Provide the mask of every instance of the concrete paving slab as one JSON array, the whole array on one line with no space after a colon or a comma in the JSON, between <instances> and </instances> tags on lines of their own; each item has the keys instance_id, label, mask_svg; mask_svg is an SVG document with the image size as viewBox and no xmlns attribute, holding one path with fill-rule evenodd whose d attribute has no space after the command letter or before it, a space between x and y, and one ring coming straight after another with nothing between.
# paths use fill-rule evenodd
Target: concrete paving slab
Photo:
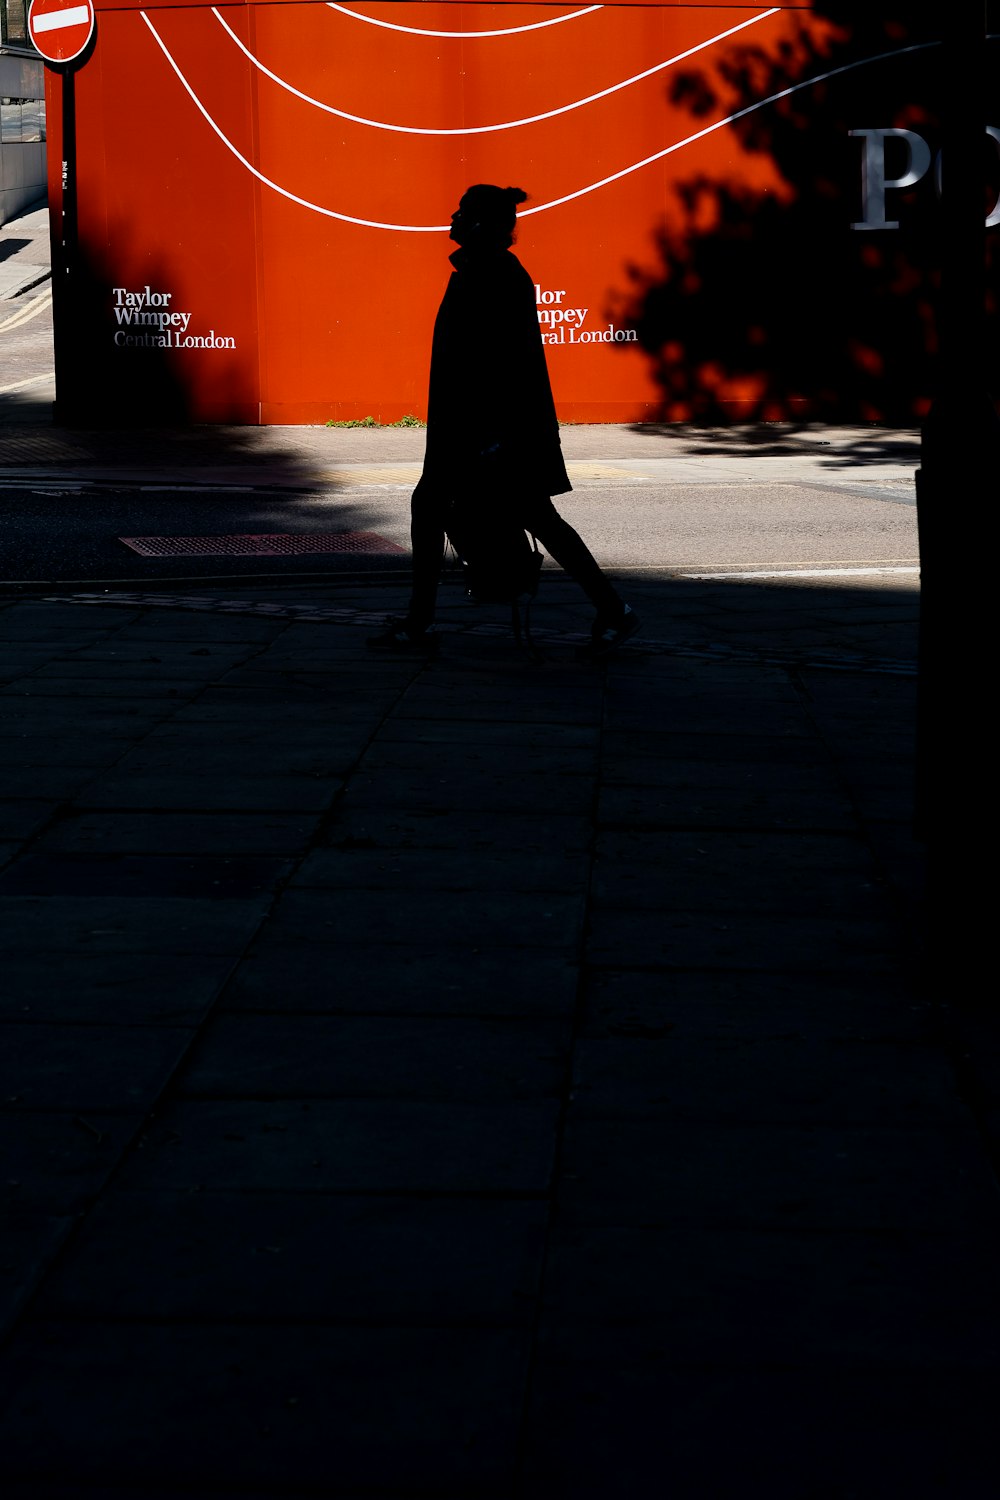
<instances>
[{"instance_id":1,"label":"concrete paving slab","mask_svg":"<svg viewBox=\"0 0 1000 1500\"><path fill-rule=\"evenodd\" d=\"M915 751L914 731L894 713L864 715L852 718L846 718L836 713L816 717L836 762L848 765L855 761L869 763L876 759L887 765L905 766L912 763Z\"/></svg>"},{"instance_id":2,"label":"concrete paving slab","mask_svg":"<svg viewBox=\"0 0 1000 1500\"><path fill-rule=\"evenodd\" d=\"M92 671L94 675L103 675L100 669L115 668L129 675L137 668L164 668L163 676L208 679L222 676L243 663L255 659L259 650L257 643L218 642L210 636L199 644L143 640L133 641L128 632L119 631L111 639L83 646L55 656L54 660L71 664L76 671ZM143 671L140 675L155 680L161 673Z\"/></svg>"},{"instance_id":3,"label":"concrete paving slab","mask_svg":"<svg viewBox=\"0 0 1000 1500\"><path fill-rule=\"evenodd\" d=\"M119 775L159 776L172 771L181 777L214 776L245 777L248 763L258 778L269 774L276 778L308 777L329 778L342 777L351 769L364 748L367 736L360 727L349 739L340 733L324 742L321 735L305 737L305 743L292 731L286 732L283 742L243 739L231 740L212 726L206 725L165 736L154 734L146 737L140 745L117 761L115 769Z\"/></svg>"},{"instance_id":4,"label":"concrete paving slab","mask_svg":"<svg viewBox=\"0 0 1000 1500\"><path fill-rule=\"evenodd\" d=\"M228 754L231 769L241 761L274 761L278 766L286 756L324 755L341 758L345 765L354 765L370 739L374 717L359 706L353 720L340 710L333 717L326 705L317 707L309 718L276 723L259 718L256 722L240 717L225 726L192 716L184 709L151 732L142 748L149 751L169 751L178 755L200 753L210 756L216 751Z\"/></svg>"},{"instance_id":5,"label":"concrete paving slab","mask_svg":"<svg viewBox=\"0 0 1000 1500\"><path fill-rule=\"evenodd\" d=\"M187 812L263 811L304 813L325 811L332 805L343 784L337 778L305 773L289 776L250 775L219 770L215 773L170 775L165 771L158 773L110 774L91 781L81 802L86 808L145 811L150 808L171 809Z\"/></svg>"},{"instance_id":6,"label":"concrete paving slab","mask_svg":"<svg viewBox=\"0 0 1000 1500\"><path fill-rule=\"evenodd\" d=\"M3 798L0 802L0 838L7 840L27 840L50 822L60 805L60 800L13 799Z\"/></svg>"},{"instance_id":7,"label":"concrete paving slab","mask_svg":"<svg viewBox=\"0 0 1000 1500\"><path fill-rule=\"evenodd\" d=\"M412 890L526 892L580 892L587 886L587 864L578 856L561 852L497 852L463 849L412 849L378 850L340 847L316 849L307 855L290 882L291 888L346 889L370 889L397 895Z\"/></svg>"},{"instance_id":8,"label":"concrete paving slab","mask_svg":"<svg viewBox=\"0 0 1000 1500\"><path fill-rule=\"evenodd\" d=\"M113 1491L139 1474L156 1476L157 1484L220 1484L238 1492L249 1486L303 1484L320 1490L352 1484L370 1490L391 1485L458 1496L477 1486L498 1499L510 1485L527 1356L527 1334L523 1330L236 1326L39 1324L18 1335L2 1365L0 1436L10 1477L105 1485Z\"/></svg>"},{"instance_id":9,"label":"concrete paving slab","mask_svg":"<svg viewBox=\"0 0 1000 1500\"><path fill-rule=\"evenodd\" d=\"M4 955L4 985L0 995L0 1017L9 1020L127 1025L194 1025L203 1018L218 995L233 966L233 954L209 955L197 949L190 954L133 952L85 951L66 952L50 945Z\"/></svg>"},{"instance_id":10,"label":"concrete paving slab","mask_svg":"<svg viewBox=\"0 0 1000 1500\"><path fill-rule=\"evenodd\" d=\"M364 808L401 808L414 813L425 811L514 812L529 814L543 808L547 814L589 813L594 791L593 776L549 771L528 770L516 765L506 767L494 760L478 769L467 765L453 768L444 761L434 770L387 767L371 774L359 769L351 778L344 795L344 813L349 816Z\"/></svg>"},{"instance_id":11,"label":"concrete paving slab","mask_svg":"<svg viewBox=\"0 0 1000 1500\"><path fill-rule=\"evenodd\" d=\"M20 265L13 262L0 266L0 300L10 300L39 285L50 280L51 273L48 267Z\"/></svg>"},{"instance_id":12,"label":"concrete paving slab","mask_svg":"<svg viewBox=\"0 0 1000 1500\"><path fill-rule=\"evenodd\" d=\"M33 1110L99 1111L105 1113L146 1107L158 1096L191 1043L192 1031L182 1028L119 1026L97 1024L35 1023L26 1019L3 1027L3 1053L0 1059L0 1109L18 1116Z\"/></svg>"},{"instance_id":13,"label":"concrete paving slab","mask_svg":"<svg viewBox=\"0 0 1000 1500\"><path fill-rule=\"evenodd\" d=\"M244 614L224 615L214 612L209 615L151 608L130 620L124 630L124 637L133 648L145 642L148 646L169 648L185 644L199 646L210 642L214 653L216 646L269 645L287 631L287 621Z\"/></svg>"},{"instance_id":14,"label":"concrete paving slab","mask_svg":"<svg viewBox=\"0 0 1000 1500\"><path fill-rule=\"evenodd\" d=\"M732 766L736 775L744 769L754 775L758 766L783 766L808 769L829 765L829 754L818 747L815 740L802 735L749 735L743 739L726 731L702 733L690 729L681 721L656 729L622 729L609 722L605 729L602 740L602 764L605 756L612 767L618 758L656 764L662 759L684 763L697 763L703 760L709 766Z\"/></svg>"},{"instance_id":15,"label":"concrete paving slab","mask_svg":"<svg viewBox=\"0 0 1000 1500\"><path fill-rule=\"evenodd\" d=\"M574 1118L682 1120L725 1123L853 1124L896 1125L938 1123L959 1128L968 1123L968 1111L955 1093L953 1065L937 1046L892 1044L894 1068L885 1068L886 1042L791 1036L759 1038L645 1038L621 1036L579 1039L574 1051L572 1095Z\"/></svg>"},{"instance_id":16,"label":"concrete paving slab","mask_svg":"<svg viewBox=\"0 0 1000 1500\"><path fill-rule=\"evenodd\" d=\"M229 732L237 735L243 730L259 730L262 724L278 722L292 733L299 723L315 726L318 716L324 716L333 733L341 721L349 723L362 717L377 722L379 714L371 711L353 695L346 695L343 701L335 704L327 682L288 683L285 678L273 688L230 679L222 683L208 684L195 701L178 704L177 725L199 722L224 724Z\"/></svg>"},{"instance_id":17,"label":"concrete paving slab","mask_svg":"<svg viewBox=\"0 0 1000 1500\"><path fill-rule=\"evenodd\" d=\"M292 872L292 862L260 856L181 856L31 852L19 861L16 868L0 877L0 895L65 896L87 896L99 889L105 897L135 898L160 896L186 898L200 897L210 901L257 898L271 891Z\"/></svg>"},{"instance_id":18,"label":"concrete paving slab","mask_svg":"<svg viewBox=\"0 0 1000 1500\"><path fill-rule=\"evenodd\" d=\"M364 642L353 629L346 637L316 624L308 641L290 643L284 635L245 667L240 674L240 680L251 682L258 676L262 678L285 673L305 678L312 674L335 677L334 691L339 691L344 678L357 680L358 687L373 697L379 691L386 693L406 684L414 674L415 659L386 663L374 653L365 653Z\"/></svg>"},{"instance_id":19,"label":"concrete paving slab","mask_svg":"<svg viewBox=\"0 0 1000 1500\"><path fill-rule=\"evenodd\" d=\"M373 776L389 771L402 770L419 773L430 779L445 776L452 781L460 776L490 771L495 775L521 775L530 780L540 776L579 776L596 774L598 760L596 740L588 745L555 745L499 746L492 737L476 742L456 741L445 746L409 740L387 739L381 733L366 751L361 766L362 773Z\"/></svg>"},{"instance_id":20,"label":"concrete paving slab","mask_svg":"<svg viewBox=\"0 0 1000 1500\"><path fill-rule=\"evenodd\" d=\"M165 1107L144 1134L117 1181L123 1188L140 1189L330 1192L539 1194L547 1191L552 1165L558 1109L557 1102L514 1101L499 1105L351 1099L340 1101L185 1101Z\"/></svg>"},{"instance_id":21,"label":"concrete paving slab","mask_svg":"<svg viewBox=\"0 0 1000 1500\"><path fill-rule=\"evenodd\" d=\"M936 1365L914 1368L896 1360L828 1369L811 1364L757 1370L751 1378L742 1367L678 1364L671 1359L669 1329L656 1325L648 1330L619 1331L612 1341L604 1331L575 1330L550 1339L534 1374L534 1409L527 1436L528 1474L522 1490L527 1500L602 1500L615 1491L640 1494L660 1485L679 1500L698 1500L705 1495L767 1495L775 1500L800 1500L804 1493L872 1500L896 1491L923 1500L953 1492L985 1500L991 1483L990 1398L982 1372L962 1372Z\"/></svg>"},{"instance_id":22,"label":"concrete paving slab","mask_svg":"<svg viewBox=\"0 0 1000 1500\"><path fill-rule=\"evenodd\" d=\"M238 669L214 686L219 694L229 691L268 693L268 680L285 682L293 677L297 686L311 688L316 707L330 725L365 723L370 732L396 705L400 691L398 683L388 686L355 683L344 678L334 665L322 673L270 673L253 666Z\"/></svg>"},{"instance_id":23,"label":"concrete paving slab","mask_svg":"<svg viewBox=\"0 0 1000 1500\"><path fill-rule=\"evenodd\" d=\"M350 808L341 802L325 835L327 843L337 846L394 849L399 848L520 851L529 852L555 850L586 857L591 839L591 819L567 814L550 814L542 807L531 813L482 812L461 810L408 813L404 808Z\"/></svg>"},{"instance_id":24,"label":"concrete paving slab","mask_svg":"<svg viewBox=\"0 0 1000 1500\"><path fill-rule=\"evenodd\" d=\"M394 715L380 726L376 748L390 754L389 745L423 745L448 748L472 746L492 748L510 747L511 753L527 753L533 750L557 752L561 750L596 749L600 732L598 725L551 724L498 719L447 719L442 722L433 717L423 718L408 714L404 719Z\"/></svg>"},{"instance_id":25,"label":"concrete paving slab","mask_svg":"<svg viewBox=\"0 0 1000 1500\"><path fill-rule=\"evenodd\" d=\"M77 769L90 769L110 766L128 747L118 739L78 736L71 739L53 739L51 732L28 735L23 732L0 734L0 776L5 778L6 774L62 767Z\"/></svg>"},{"instance_id":26,"label":"concrete paving slab","mask_svg":"<svg viewBox=\"0 0 1000 1500\"><path fill-rule=\"evenodd\" d=\"M102 605L99 612L82 605L51 602L33 597L23 598L0 595L0 628L5 639L41 639L44 632L50 632L53 639L61 632L63 638L87 640L98 634L103 634L139 620L141 612L133 606Z\"/></svg>"},{"instance_id":27,"label":"concrete paving slab","mask_svg":"<svg viewBox=\"0 0 1000 1500\"><path fill-rule=\"evenodd\" d=\"M568 1129L559 1202L564 1221L571 1226L656 1224L710 1228L931 1231L943 1223L954 1233L1000 1224L1000 1197L972 1126L950 1129L917 1127L726 1125L662 1122L654 1130L648 1121L573 1121Z\"/></svg>"},{"instance_id":28,"label":"concrete paving slab","mask_svg":"<svg viewBox=\"0 0 1000 1500\"><path fill-rule=\"evenodd\" d=\"M640 702L618 704L608 708L607 721L608 727L621 731L725 735L734 735L743 740L759 736L770 738L810 736L811 732L800 707L793 705L761 706L750 701L735 700L727 694L714 699L690 697L681 702L658 701L645 706Z\"/></svg>"},{"instance_id":29,"label":"concrete paving slab","mask_svg":"<svg viewBox=\"0 0 1000 1500\"><path fill-rule=\"evenodd\" d=\"M676 1454L741 1452L746 1402L771 1380L742 1453L804 1457L788 1500L816 1481L816 1452L846 1454L879 1425L850 1403L877 1360L873 1394L912 1378L914 1361L970 1369L976 1301L988 1329L996 1221L982 1147L947 1082L940 1036L898 969L904 929L885 922L872 866L899 880L877 843L905 765L912 755L908 699L896 680L805 671L806 697L751 650L887 650L886 619L864 594L846 626L820 588L748 589L645 581L642 611L679 650L724 647L747 653L740 661L624 653L604 674L554 660L533 676L500 639L448 637L437 664L384 662L364 652L364 631L241 615L147 610L94 643L171 665L217 640L269 650L186 696L108 700L83 727L160 760L165 784L187 759L272 780L282 758L368 753L371 808L185 807L177 802L67 809L18 861L31 888L56 889L61 850L130 857L73 869L160 883L190 855L204 875L216 856L298 857L323 832L294 879L288 901L308 895L288 942L270 921L256 928L250 951L104 954L100 932L70 954L20 947L8 972L23 991L0 1011L34 1023L77 1018L114 1030L203 1025L191 1089L256 1097L176 1099L157 1121L68 1247L8 1360L31 1407L22 1488L122 1497L150 1472L145 1449L111 1464L117 1432L169 1455L154 1477L160 1492L341 1496L571 1496L657 1493ZM401 1324L431 1340L440 1324L527 1328L559 1117L555 1057L510 1039L565 1034L580 1002L583 1034L570 1135L534 1383L552 1423L528 1433L526 1486L496 1464L457 1474L365 1463L342 1475L310 1467L314 1427L287 1440L295 1462L258 1474L244 1428L273 1365L271 1339L313 1339L330 1457L329 1411L362 1406L376 1453L414 1418L410 1389L396 1401L392 1360L369 1339ZM603 724L604 785L638 793L628 824L599 832L592 948L511 947L512 919L476 952L452 895L578 898L588 877L594 829L589 801L579 817L553 813L541 796L507 816L475 806L431 816L377 802L391 784L418 798L441 764L474 774L479 764L587 779ZM881 820L835 834L650 827L658 791L760 790L825 799L839 776ZM34 696L15 700L42 736L78 734L90 697ZM457 1403L490 1401L490 1380L464 1391L465 1354L426 1386L428 1433ZM210 1473L194 1473L183 1443L232 1409L238 1430ZM370 944L350 925L319 942L306 913L356 911L368 899ZM385 927L427 901L420 944L386 942ZM248 1383L230 1371L232 1320L258 1319L243 1344ZM732 1463L712 1493L743 1494L749 1466ZM931 1102L916 1131L867 1122L909 1118L915 1098ZM789 1464L761 1468L762 1493L779 1496ZM870 1497L896 1493L897 1471L886 1459ZM329 1352L342 1331L358 1337L359 1362ZM37 1353L51 1319L66 1319L66 1341ZM883 1400L884 1428L903 1441L903 1411ZM822 1376L823 1417L796 1393ZM680 943L683 902L708 919ZM470 1043L486 1016L503 1045ZM788 1436L786 1413L801 1411L808 1440ZM176 1331L164 1321L214 1319L213 1329ZM244 603L293 597L246 586ZM862 1480L832 1463L842 1494ZM801 1126L838 1109L837 1127ZM629 1462L652 1452L652 1480ZM680 1057L666 1092L659 1064ZM304 582L295 596L332 602ZM689 1493L704 1500L704 1463ZM356 609L382 593L355 589ZM77 620L114 617L78 607Z\"/></svg>"},{"instance_id":30,"label":"concrete paving slab","mask_svg":"<svg viewBox=\"0 0 1000 1500\"><path fill-rule=\"evenodd\" d=\"M601 825L673 828L754 828L763 830L796 829L815 831L852 832L856 827L854 808L845 792L837 790L770 789L745 785L698 787L692 785L672 787L604 786L599 795L598 818Z\"/></svg>"},{"instance_id":31,"label":"concrete paving slab","mask_svg":"<svg viewBox=\"0 0 1000 1500\"><path fill-rule=\"evenodd\" d=\"M571 1036L568 1024L547 1020L479 1018L243 1015L218 1015L204 1028L175 1085L179 1097L223 1099L405 1099L501 1102L506 1099L554 1098L561 1094ZM0 1091L5 1075L0 1067Z\"/></svg>"},{"instance_id":32,"label":"concrete paving slab","mask_svg":"<svg viewBox=\"0 0 1000 1500\"><path fill-rule=\"evenodd\" d=\"M910 741L907 749L897 755L887 752L879 755L867 755L863 732L859 732L857 745L851 749L839 744L833 753L833 762L839 775L855 787L871 793L884 793L887 798L899 793L909 798L911 810L913 801L916 757L914 741Z\"/></svg>"},{"instance_id":33,"label":"concrete paving slab","mask_svg":"<svg viewBox=\"0 0 1000 1500\"><path fill-rule=\"evenodd\" d=\"M653 967L775 970L811 974L824 972L893 974L897 971L899 939L889 924L875 920L778 913L770 920L742 912L663 912L656 925L650 923L648 912L598 908L589 915L587 953L589 963L607 967Z\"/></svg>"},{"instance_id":34,"label":"concrete paving slab","mask_svg":"<svg viewBox=\"0 0 1000 1500\"><path fill-rule=\"evenodd\" d=\"M378 942L333 944L276 942L265 932L238 968L222 999L222 1009L285 1013L520 1016L569 1016L574 1010L580 972L570 957L545 949L522 950L503 945L496 947L391 947Z\"/></svg>"},{"instance_id":35,"label":"concrete paving slab","mask_svg":"<svg viewBox=\"0 0 1000 1500\"><path fill-rule=\"evenodd\" d=\"M14 1500L65 1500L65 1487L62 1481L49 1482L35 1478L24 1482L14 1481L6 1486L4 1494ZM156 1500L227 1500L227 1489L214 1485L190 1484L185 1482L180 1488L174 1486L158 1487ZM285 1484L264 1489L256 1487L244 1489L239 1500L310 1500L310 1489ZM148 1500L148 1486L141 1482L137 1485L115 1482L115 1500ZM76 1482L77 1495L83 1500L98 1500L106 1483L98 1478L93 1484L83 1479ZM384 1491L378 1500L412 1500L412 1491L405 1493ZM370 1500L361 1492L343 1493L339 1500Z\"/></svg>"},{"instance_id":36,"label":"concrete paving slab","mask_svg":"<svg viewBox=\"0 0 1000 1500\"><path fill-rule=\"evenodd\" d=\"M207 955L239 953L256 931L266 911L269 898L211 904L197 899L139 897L125 902L118 898L73 896L55 897L12 896L0 899L0 953L29 955L46 950L71 955L81 952L96 955L135 953L174 955L194 952Z\"/></svg>"},{"instance_id":37,"label":"concrete paving slab","mask_svg":"<svg viewBox=\"0 0 1000 1500\"><path fill-rule=\"evenodd\" d=\"M299 889L285 891L268 920L267 937L286 944L332 944L368 941L375 945L437 946L444 942L453 947L476 949L502 946L526 950L541 948L551 952L575 952L583 920L584 894L522 892L506 891L455 891L443 903L438 892L418 889L398 892L389 901L381 891L341 890L334 892Z\"/></svg>"},{"instance_id":38,"label":"concrete paving slab","mask_svg":"<svg viewBox=\"0 0 1000 1500\"><path fill-rule=\"evenodd\" d=\"M857 839L835 834L718 830L646 830L619 828L599 830L591 891L596 906L656 911L750 912L875 917L889 915L886 888L869 850Z\"/></svg>"},{"instance_id":39,"label":"concrete paving slab","mask_svg":"<svg viewBox=\"0 0 1000 1500\"><path fill-rule=\"evenodd\" d=\"M32 766L22 764L14 767L7 766L3 772L3 785L5 793L12 798L44 798L58 803L71 799L100 774L103 766L65 764ZM104 763L113 762L121 751L111 746Z\"/></svg>"},{"instance_id":40,"label":"concrete paving slab","mask_svg":"<svg viewBox=\"0 0 1000 1500\"><path fill-rule=\"evenodd\" d=\"M421 680L397 705L393 713L400 719L423 719L436 715L445 721L504 722L512 718L538 726L559 725L578 725L583 727L596 724L599 718L599 707L591 701L567 701L557 694L538 695L526 702L509 694L488 694L479 687L473 695L465 684L451 692L427 686Z\"/></svg>"},{"instance_id":41,"label":"concrete paving slab","mask_svg":"<svg viewBox=\"0 0 1000 1500\"><path fill-rule=\"evenodd\" d=\"M149 856L189 855L239 858L289 855L306 847L315 831L320 815L243 811L236 813L191 813L144 811L122 812L71 812L60 819L35 846L38 851L89 854L131 854Z\"/></svg>"},{"instance_id":42,"label":"concrete paving slab","mask_svg":"<svg viewBox=\"0 0 1000 1500\"><path fill-rule=\"evenodd\" d=\"M555 1229L548 1250L543 1318L547 1328L558 1332L595 1326L641 1330L657 1326L677 1363L706 1366L863 1366L878 1361L912 1367L940 1361L966 1370L995 1368L1000 1344L1000 1301L992 1268L998 1246L996 1231L986 1230L974 1239L962 1234L842 1233L832 1258L821 1236L798 1231L777 1232L633 1227Z\"/></svg>"},{"instance_id":43,"label":"concrete paving slab","mask_svg":"<svg viewBox=\"0 0 1000 1500\"><path fill-rule=\"evenodd\" d=\"M102 698L95 694L84 699L53 696L32 683L28 690L0 697L0 734L69 736L75 732L99 737L139 737L157 724L169 718L181 705L170 700L130 698L124 701L119 697Z\"/></svg>"},{"instance_id":44,"label":"concrete paving slab","mask_svg":"<svg viewBox=\"0 0 1000 1500\"><path fill-rule=\"evenodd\" d=\"M0 1113L0 1148L3 1154L4 1176L0 1183L0 1201L4 1218L23 1216L22 1222L32 1222L32 1215L65 1217L85 1210L114 1170L141 1122L142 1112L108 1114L94 1110L85 1115L75 1112Z\"/></svg>"},{"instance_id":45,"label":"concrete paving slab","mask_svg":"<svg viewBox=\"0 0 1000 1500\"><path fill-rule=\"evenodd\" d=\"M525 1327L534 1317L544 1243L546 1206L518 1200L297 1196L290 1193L156 1193L107 1193L77 1234L70 1254L46 1283L35 1313L41 1319L228 1321L255 1321L265 1308L270 1321L309 1326L326 1323L439 1327L475 1325Z\"/></svg>"},{"instance_id":46,"label":"concrete paving slab","mask_svg":"<svg viewBox=\"0 0 1000 1500\"><path fill-rule=\"evenodd\" d=\"M748 679L746 666L703 659L682 663L670 663L665 671L657 657L628 657L622 653L607 679L606 702L613 711L632 708L651 702L659 705L701 703L717 704L721 698L754 705L763 713L801 707L799 695L785 672L772 668L761 673L754 669L752 679Z\"/></svg>"},{"instance_id":47,"label":"concrete paving slab","mask_svg":"<svg viewBox=\"0 0 1000 1500\"><path fill-rule=\"evenodd\" d=\"M54 645L42 646L32 643L20 643L5 646L2 663L0 663L0 674L5 682L10 682L20 677L29 675L42 666L55 661L64 660L66 655L65 648Z\"/></svg>"},{"instance_id":48,"label":"concrete paving slab","mask_svg":"<svg viewBox=\"0 0 1000 1500\"><path fill-rule=\"evenodd\" d=\"M709 736L702 742L703 756L686 760L676 755L671 736L662 736L660 756L602 754L601 781L607 787L701 791L715 789L774 797L781 793L830 795L835 801L841 792L834 763L815 759L808 763L781 763L762 759L749 764L736 764L732 758L714 759L712 755L715 739Z\"/></svg>"},{"instance_id":49,"label":"concrete paving slab","mask_svg":"<svg viewBox=\"0 0 1000 1500\"><path fill-rule=\"evenodd\" d=\"M106 632L92 632L71 643L67 642L65 631L50 630L43 633L48 635L49 639L36 639L34 634L9 637L3 629L4 615L0 611L0 636L4 641L3 669L6 677L16 676L16 671L29 671L47 661L64 660L76 649L98 646L106 640Z\"/></svg>"},{"instance_id":50,"label":"concrete paving slab","mask_svg":"<svg viewBox=\"0 0 1000 1500\"><path fill-rule=\"evenodd\" d=\"M926 844L914 838L911 818L906 818L895 822L867 819L865 831L880 866L895 889L918 911L926 911L927 872L928 854Z\"/></svg>"},{"instance_id":51,"label":"concrete paving slab","mask_svg":"<svg viewBox=\"0 0 1000 1500\"><path fill-rule=\"evenodd\" d=\"M61 662L40 670L28 678L0 687L0 698L65 700L99 698L134 699L141 690L152 691L150 678L139 666L117 670L102 664L76 666L71 662ZM203 689L205 680L188 675L182 677L156 678L156 694L163 699L184 699L193 697Z\"/></svg>"},{"instance_id":52,"label":"concrete paving slab","mask_svg":"<svg viewBox=\"0 0 1000 1500\"><path fill-rule=\"evenodd\" d=\"M5 1335L25 1308L28 1300L55 1260L68 1237L79 1224L78 1217L20 1210L8 1203L0 1229L0 1335Z\"/></svg>"},{"instance_id":53,"label":"concrete paving slab","mask_svg":"<svg viewBox=\"0 0 1000 1500\"><path fill-rule=\"evenodd\" d=\"M800 1037L925 1041L939 1040L940 1022L926 1001L920 1002L904 975L807 973L794 974L769 971L675 970L649 971L590 970L584 988L583 1034L658 1038L666 1036L775 1038Z\"/></svg>"},{"instance_id":54,"label":"concrete paving slab","mask_svg":"<svg viewBox=\"0 0 1000 1500\"><path fill-rule=\"evenodd\" d=\"M864 778L864 771L860 769L852 779L852 793L861 819L866 823L870 821L899 823L911 833L910 841L915 855L919 853L916 841L912 839L912 830L915 814L915 779L902 774L896 787L871 787Z\"/></svg>"}]
</instances>

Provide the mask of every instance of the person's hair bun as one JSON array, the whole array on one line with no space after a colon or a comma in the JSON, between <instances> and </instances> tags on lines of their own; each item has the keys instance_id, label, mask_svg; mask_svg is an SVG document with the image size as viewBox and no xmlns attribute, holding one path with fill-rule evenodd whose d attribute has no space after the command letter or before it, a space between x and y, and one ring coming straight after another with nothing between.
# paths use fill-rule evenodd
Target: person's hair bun
<instances>
[{"instance_id":1,"label":"person's hair bun","mask_svg":"<svg viewBox=\"0 0 1000 1500\"><path fill-rule=\"evenodd\" d=\"M513 205L518 205L527 200L528 194L522 189L515 187L507 187L504 191L510 198Z\"/></svg>"}]
</instances>

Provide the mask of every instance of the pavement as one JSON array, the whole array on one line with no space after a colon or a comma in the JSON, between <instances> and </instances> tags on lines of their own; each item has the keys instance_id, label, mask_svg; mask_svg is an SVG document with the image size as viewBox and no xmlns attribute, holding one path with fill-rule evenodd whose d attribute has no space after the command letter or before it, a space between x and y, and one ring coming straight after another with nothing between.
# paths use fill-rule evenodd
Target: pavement
<instances>
[{"instance_id":1,"label":"pavement","mask_svg":"<svg viewBox=\"0 0 1000 1500\"><path fill-rule=\"evenodd\" d=\"M49 217L47 204L43 202L20 213L17 218L0 225L0 302L11 300L51 280L51 265L49 239Z\"/></svg>"},{"instance_id":2,"label":"pavement","mask_svg":"<svg viewBox=\"0 0 1000 1500\"><path fill-rule=\"evenodd\" d=\"M406 597L405 569L278 578L32 582L0 588L0 676L3 1224L0 1254L0 1450L6 1496L55 1497L456 1497L884 1500L885 1495L993 1497L1000 1339L1000 1112L989 1082L997 1029L979 1017L973 1049L958 996L927 980L923 851L912 832L918 592L910 576L697 577L664 569L618 573L644 633L597 669L575 660L588 617L571 582L547 573L534 614L540 661L517 651L501 613L471 609L454 579L443 585L439 651L432 659L372 655L364 641ZM0 435L0 470L169 482L256 465L257 483L300 482L329 457L327 430L210 430L154 436L57 430L38 410ZM760 475L755 456L792 465L891 462L905 435L763 429L666 439ZM419 433L381 430L336 433L337 463L411 464ZM649 433L567 428L574 462L634 461Z\"/></svg>"}]
</instances>

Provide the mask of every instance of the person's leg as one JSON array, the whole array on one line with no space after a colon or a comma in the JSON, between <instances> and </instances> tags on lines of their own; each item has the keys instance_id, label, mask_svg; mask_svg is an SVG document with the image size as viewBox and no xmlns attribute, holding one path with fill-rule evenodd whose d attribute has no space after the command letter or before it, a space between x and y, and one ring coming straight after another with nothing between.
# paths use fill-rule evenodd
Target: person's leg
<instances>
[{"instance_id":1,"label":"person's leg","mask_svg":"<svg viewBox=\"0 0 1000 1500\"><path fill-rule=\"evenodd\" d=\"M437 590L444 550L445 531L444 525L447 508L446 494L440 487L421 479L414 490L411 499L412 586L409 608L406 617L389 619L386 630L368 640L369 647L378 651L421 650L436 644L437 637L426 634L434 619Z\"/></svg>"},{"instance_id":2,"label":"person's leg","mask_svg":"<svg viewBox=\"0 0 1000 1500\"><path fill-rule=\"evenodd\" d=\"M623 617L626 605L579 535L560 515L548 495L532 495L521 500L518 505L518 516L525 528L533 534L552 557L581 587L594 605L601 620L616 621Z\"/></svg>"},{"instance_id":3,"label":"person's leg","mask_svg":"<svg viewBox=\"0 0 1000 1500\"><path fill-rule=\"evenodd\" d=\"M433 623L439 579L444 552L447 497L440 487L421 478L411 496L411 541L413 560L412 590L407 622L414 631L424 631Z\"/></svg>"}]
</instances>

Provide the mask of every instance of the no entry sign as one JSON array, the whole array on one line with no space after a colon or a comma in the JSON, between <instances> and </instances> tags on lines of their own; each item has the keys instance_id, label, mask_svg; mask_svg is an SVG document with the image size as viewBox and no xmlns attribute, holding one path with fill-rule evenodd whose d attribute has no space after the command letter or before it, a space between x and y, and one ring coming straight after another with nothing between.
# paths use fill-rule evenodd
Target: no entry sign
<instances>
[{"instance_id":1,"label":"no entry sign","mask_svg":"<svg viewBox=\"0 0 1000 1500\"><path fill-rule=\"evenodd\" d=\"M35 46L46 61L56 64L67 64L77 59L89 45L95 27L95 14L93 0L31 0L29 12L29 31Z\"/></svg>"}]
</instances>

